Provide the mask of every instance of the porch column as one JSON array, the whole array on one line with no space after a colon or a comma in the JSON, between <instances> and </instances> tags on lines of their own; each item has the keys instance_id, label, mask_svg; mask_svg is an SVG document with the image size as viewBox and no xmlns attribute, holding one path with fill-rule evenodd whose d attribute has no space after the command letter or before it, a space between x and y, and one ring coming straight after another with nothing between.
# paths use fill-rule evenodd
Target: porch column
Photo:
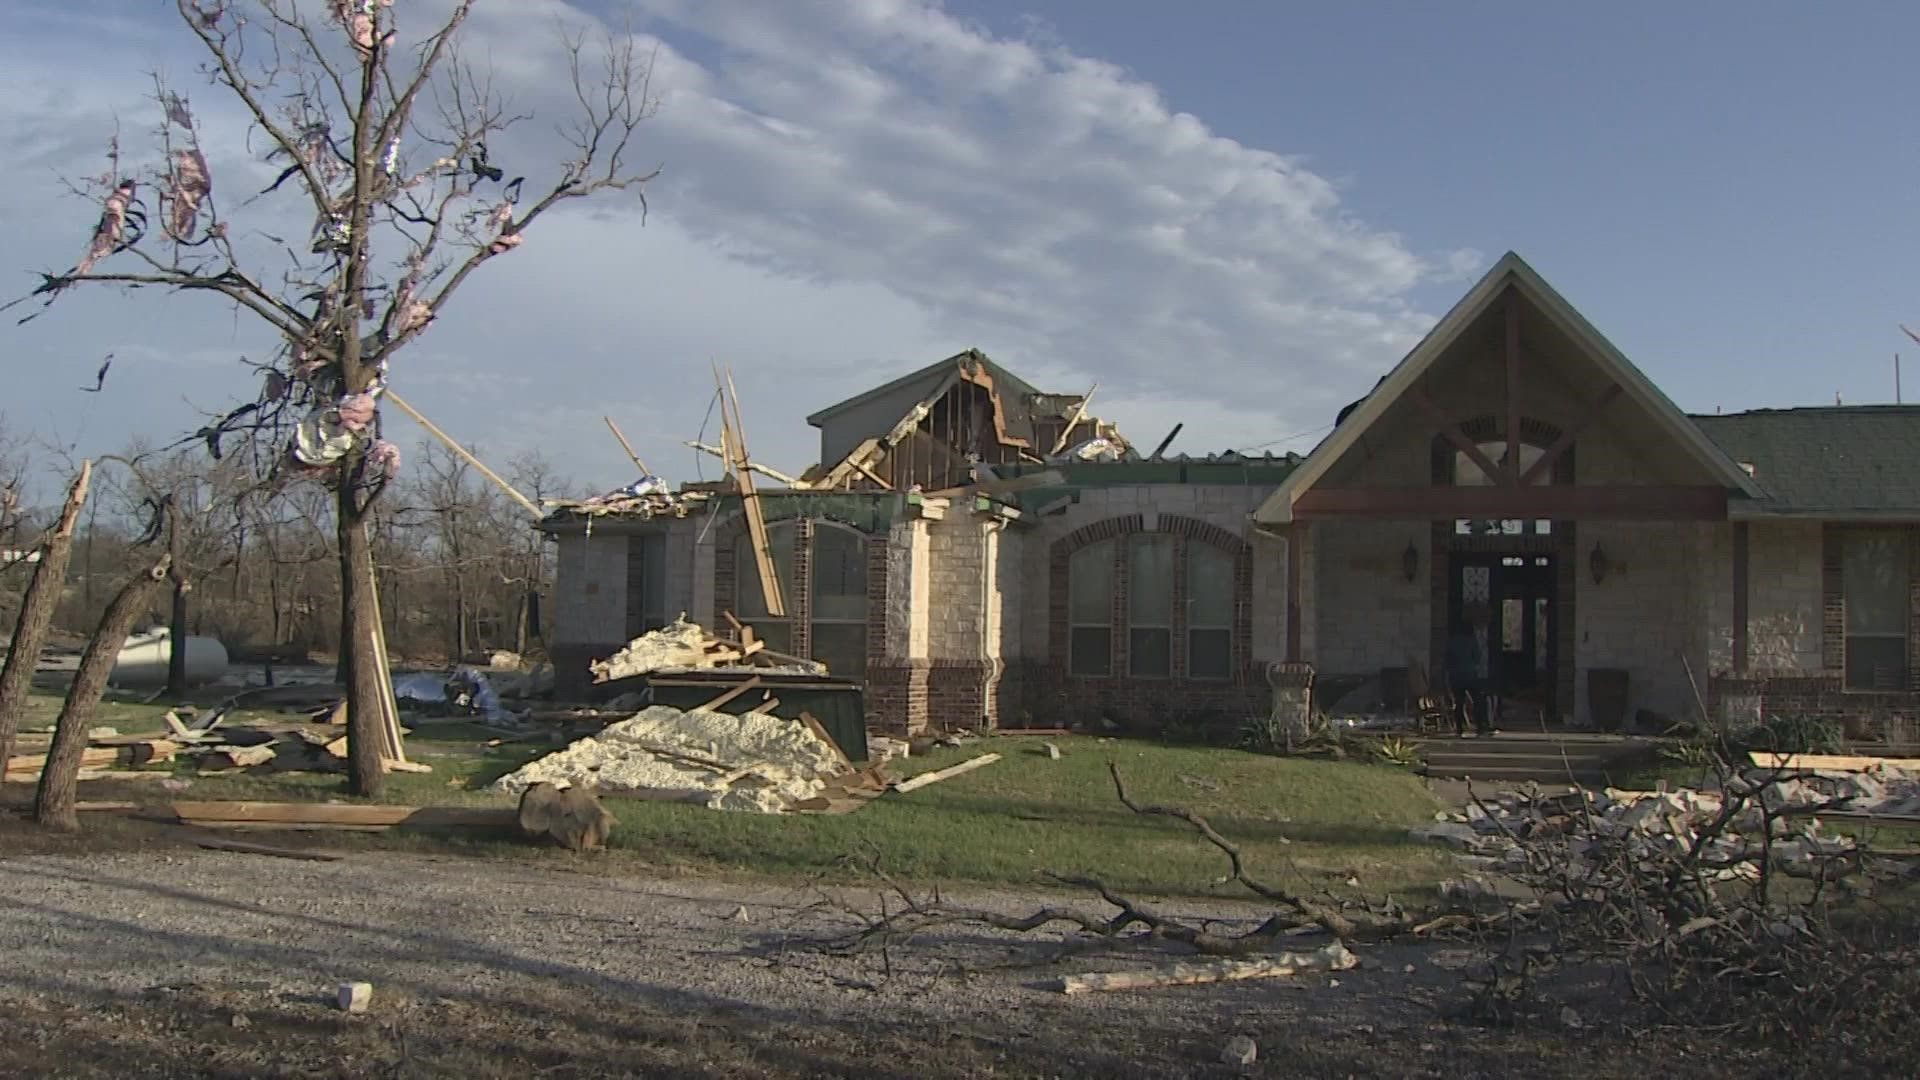
<instances>
[{"instance_id":1,"label":"porch column","mask_svg":"<svg viewBox=\"0 0 1920 1080\"><path fill-rule=\"evenodd\" d=\"M1285 656L1288 663L1298 663L1302 658L1302 620L1301 593L1303 555L1302 549L1306 527L1305 522L1295 522L1289 527L1286 539L1286 610L1285 623L1286 643Z\"/></svg>"},{"instance_id":2,"label":"porch column","mask_svg":"<svg viewBox=\"0 0 1920 1080\"><path fill-rule=\"evenodd\" d=\"M1747 522L1735 522L1732 526L1732 566L1733 584L1732 611L1732 663L1734 672L1743 673L1749 669L1749 527Z\"/></svg>"}]
</instances>

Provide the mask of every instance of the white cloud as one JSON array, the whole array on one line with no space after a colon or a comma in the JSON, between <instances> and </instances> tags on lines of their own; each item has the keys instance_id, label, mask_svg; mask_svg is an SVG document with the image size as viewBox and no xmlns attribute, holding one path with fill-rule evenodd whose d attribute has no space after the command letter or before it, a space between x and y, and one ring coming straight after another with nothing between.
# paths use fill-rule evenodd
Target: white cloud
<instances>
[{"instance_id":1,"label":"white cloud","mask_svg":"<svg viewBox=\"0 0 1920 1080\"><path fill-rule=\"evenodd\" d=\"M815 448L804 414L937 357L976 345L1040 384L1074 390L1099 380L1108 410L1145 444L1186 419L1178 449L1202 452L1314 429L1360 392L1431 322L1406 299L1418 285L1455 278L1485 261L1473 251L1421 257L1398 234L1353 218L1335 185L1289 156L1222 138L1115 63L1080 55L1041 26L1022 40L1000 39L923 0L637 0L629 6L655 55L660 114L640 131L636 163L664 162L647 227L617 199L547 219L518 251L489 263L395 371L396 385L445 427L502 455L540 447L575 476L605 485L624 479L617 449L597 418L613 413L656 469L691 476L687 450L711 391L710 361L730 362L742 386L755 453L784 468L804 467ZM20 169L17 202L0 207L17 271L67 265L83 244L92 211L62 194L54 176L99 170L99 151L118 116L123 139L138 140L151 122L144 68L191 72L194 42L167 22L77 19L64 6L27 0L20 33L0 45L0 88L16 106L0 114L0 147ZM210 304L101 295L68 298L29 328L0 328L9 350L48 368L122 348L191 357L189 365L129 364L122 399L75 403L68 374L25 377L15 392L32 410L121 409L119 427L169 434L199 420L168 403L251 391L206 358L266 350L271 342ZM498 161L538 182L567 102L551 22L589 20L581 6L548 1L478 8L465 47L534 120L502 144ZM242 116L194 80L194 109L218 136L215 174L242 190L263 167L245 159ZM82 68L106 75L76 84L62 74ZM446 0L418 0L419 21Z\"/></svg>"}]
</instances>

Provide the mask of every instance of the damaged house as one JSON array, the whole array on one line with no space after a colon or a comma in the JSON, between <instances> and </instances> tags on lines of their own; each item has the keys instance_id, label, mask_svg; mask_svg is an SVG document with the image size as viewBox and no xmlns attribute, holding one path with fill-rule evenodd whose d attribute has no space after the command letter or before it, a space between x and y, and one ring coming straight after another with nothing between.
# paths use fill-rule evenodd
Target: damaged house
<instances>
[{"instance_id":1,"label":"damaged house","mask_svg":"<svg viewBox=\"0 0 1920 1080\"><path fill-rule=\"evenodd\" d=\"M1423 673L1441 669L1447 640L1477 614L1486 619L1492 679L1509 704L1507 723L1611 728L1644 714L1690 717L1696 700L1743 722L1774 715L1839 719L1858 738L1908 728L1920 701L1920 408L1863 405L1689 417L1517 255L1506 255L1305 457L1144 456L1090 412L1085 396L1044 394L976 351L959 354L817 413L822 462L786 486L758 492L769 558L756 559L739 495L723 488L626 494L557 509L541 524L559 544L554 658L563 678L585 683L587 664L680 614L718 626L731 611L779 650L824 661L834 673L864 680L872 725L893 730L1099 719L1152 730L1183 724L1217 736L1270 709L1277 689L1315 680L1321 706L1400 709ZM781 613L769 610L760 582L762 560L778 582Z\"/></svg>"}]
</instances>

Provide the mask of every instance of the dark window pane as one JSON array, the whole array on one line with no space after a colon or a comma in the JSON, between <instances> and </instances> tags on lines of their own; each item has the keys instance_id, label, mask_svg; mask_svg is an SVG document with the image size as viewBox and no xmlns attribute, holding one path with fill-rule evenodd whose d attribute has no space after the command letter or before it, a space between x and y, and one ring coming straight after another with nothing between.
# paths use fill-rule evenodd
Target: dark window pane
<instances>
[{"instance_id":1,"label":"dark window pane","mask_svg":"<svg viewBox=\"0 0 1920 1080\"><path fill-rule=\"evenodd\" d=\"M1908 554L1904 534L1887 531L1859 531L1846 534L1843 548L1842 577L1846 630L1847 634L1906 635L1909 612Z\"/></svg>"},{"instance_id":2,"label":"dark window pane","mask_svg":"<svg viewBox=\"0 0 1920 1080\"><path fill-rule=\"evenodd\" d=\"M744 529L735 540L736 590L735 615L748 622L768 615L750 539ZM794 532L791 523L777 523L768 527L768 535L777 579L781 586L781 595L789 616L794 611L797 601L793 588Z\"/></svg>"},{"instance_id":3,"label":"dark window pane","mask_svg":"<svg viewBox=\"0 0 1920 1080\"><path fill-rule=\"evenodd\" d=\"M864 622L867 613L866 544L861 535L845 529L821 524L815 527L812 544L812 614L815 619Z\"/></svg>"},{"instance_id":4,"label":"dark window pane","mask_svg":"<svg viewBox=\"0 0 1920 1080\"><path fill-rule=\"evenodd\" d=\"M1129 619L1131 625L1146 627L1168 627L1172 626L1174 537L1162 535L1134 535L1129 545Z\"/></svg>"},{"instance_id":5,"label":"dark window pane","mask_svg":"<svg viewBox=\"0 0 1920 1080\"><path fill-rule=\"evenodd\" d=\"M840 678L859 680L864 678L867 654L867 636L865 623L828 623L814 622L812 626L811 658L826 664L830 675Z\"/></svg>"},{"instance_id":6,"label":"dark window pane","mask_svg":"<svg viewBox=\"0 0 1920 1080\"><path fill-rule=\"evenodd\" d=\"M1114 541L1106 540L1081 548L1071 555L1069 561L1069 623L1078 626L1106 626L1112 623L1112 595L1114 560Z\"/></svg>"},{"instance_id":7,"label":"dark window pane","mask_svg":"<svg viewBox=\"0 0 1920 1080\"><path fill-rule=\"evenodd\" d=\"M1071 628L1069 646L1069 669L1071 674L1078 676L1107 676L1111 670L1111 630L1105 626L1097 627L1078 626Z\"/></svg>"},{"instance_id":8,"label":"dark window pane","mask_svg":"<svg viewBox=\"0 0 1920 1080\"><path fill-rule=\"evenodd\" d=\"M1131 629L1129 636L1129 673L1136 677L1167 677L1171 671L1171 630L1163 628Z\"/></svg>"},{"instance_id":9,"label":"dark window pane","mask_svg":"<svg viewBox=\"0 0 1920 1080\"><path fill-rule=\"evenodd\" d=\"M1231 646L1231 631L1224 629L1196 629L1189 632L1188 670L1190 678L1215 680L1231 678L1232 673Z\"/></svg>"},{"instance_id":10,"label":"dark window pane","mask_svg":"<svg viewBox=\"0 0 1920 1080\"><path fill-rule=\"evenodd\" d=\"M1850 636L1845 643L1845 677L1847 690L1899 691L1905 688L1907 642L1905 637Z\"/></svg>"}]
</instances>

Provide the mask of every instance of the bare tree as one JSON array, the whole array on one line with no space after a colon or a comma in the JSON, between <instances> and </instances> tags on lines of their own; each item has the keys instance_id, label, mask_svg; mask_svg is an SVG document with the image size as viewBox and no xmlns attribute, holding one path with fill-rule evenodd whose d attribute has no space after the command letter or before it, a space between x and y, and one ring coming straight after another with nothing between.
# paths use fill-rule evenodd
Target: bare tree
<instances>
[{"instance_id":1,"label":"bare tree","mask_svg":"<svg viewBox=\"0 0 1920 1080\"><path fill-rule=\"evenodd\" d=\"M34 548L39 556L23 598L9 646L4 668L0 668L0 763L10 755L45 636L51 624L64 587L74 529L91 482L92 464L88 462L81 464L67 496L63 510L44 540Z\"/></svg>"},{"instance_id":2,"label":"bare tree","mask_svg":"<svg viewBox=\"0 0 1920 1080\"><path fill-rule=\"evenodd\" d=\"M327 0L324 19L298 0L175 0L184 29L204 48L209 84L242 105L280 176L254 200L278 192L313 214L310 242L294 246L275 236L278 226L243 233L217 203L200 125L183 94L158 83L160 165L130 170L114 140L106 173L79 186L99 201L100 216L84 256L69 271L45 273L36 294L49 304L76 285L103 284L209 295L259 319L280 343L271 358L251 365L265 384L257 396L197 432L217 459L239 442L261 474L319 479L333 490L344 668L347 676L352 790L376 796L385 786L376 733L384 694L374 659L375 566L366 524L398 465L398 450L380 437L378 408L392 358L446 312L454 293L486 262L516 249L534 223L557 205L606 191L639 191L653 173L630 167L633 134L651 113L650 62L627 36L609 35L597 56L580 36L563 34L576 112L560 133L572 147L538 198L522 198L526 177L510 176L490 159L489 146L518 121L482 71L462 60L457 45L475 0L460 0L425 34L407 23L419 8L386 0ZM142 196L157 196L158 229L149 225Z\"/></svg>"}]
</instances>

